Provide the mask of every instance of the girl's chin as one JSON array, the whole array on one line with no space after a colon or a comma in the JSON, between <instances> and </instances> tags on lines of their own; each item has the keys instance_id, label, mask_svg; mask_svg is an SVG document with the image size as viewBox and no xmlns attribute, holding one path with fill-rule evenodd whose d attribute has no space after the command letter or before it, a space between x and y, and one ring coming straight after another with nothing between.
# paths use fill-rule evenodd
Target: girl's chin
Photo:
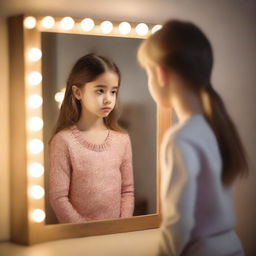
<instances>
[{"instance_id":1,"label":"girl's chin","mask_svg":"<svg viewBox=\"0 0 256 256\"><path fill-rule=\"evenodd\" d=\"M104 112L100 114L99 117L106 117L112 112Z\"/></svg>"}]
</instances>

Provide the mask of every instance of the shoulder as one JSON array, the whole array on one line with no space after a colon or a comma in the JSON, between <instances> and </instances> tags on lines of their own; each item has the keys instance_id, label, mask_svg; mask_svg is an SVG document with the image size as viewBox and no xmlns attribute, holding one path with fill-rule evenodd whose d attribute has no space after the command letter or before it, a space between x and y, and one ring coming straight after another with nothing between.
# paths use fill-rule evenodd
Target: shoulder
<instances>
[{"instance_id":1,"label":"shoulder","mask_svg":"<svg viewBox=\"0 0 256 256\"><path fill-rule=\"evenodd\" d=\"M214 136L214 134L211 128L208 123L202 115L195 115L186 122L174 125L175 126L171 128L165 133L164 138L165 145L166 144L172 144L172 143L177 145L182 144L189 144L195 148L199 149L200 148L206 148L211 144L216 144L216 140Z\"/></svg>"},{"instance_id":2,"label":"shoulder","mask_svg":"<svg viewBox=\"0 0 256 256\"><path fill-rule=\"evenodd\" d=\"M51 147L57 144L61 146L67 146L69 142L70 138L70 136L71 132L69 128L65 128L67 129L64 129L55 134L51 140L49 144L50 146Z\"/></svg>"},{"instance_id":3,"label":"shoulder","mask_svg":"<svg viewBox=\"0 0 256 256\"><path fill-rule=\"evenodd\" d=\"M122 132L111 130L112 137L113 139L122 143L130 143L130 136L128 132Z\"/></svg>"}]
</instances>

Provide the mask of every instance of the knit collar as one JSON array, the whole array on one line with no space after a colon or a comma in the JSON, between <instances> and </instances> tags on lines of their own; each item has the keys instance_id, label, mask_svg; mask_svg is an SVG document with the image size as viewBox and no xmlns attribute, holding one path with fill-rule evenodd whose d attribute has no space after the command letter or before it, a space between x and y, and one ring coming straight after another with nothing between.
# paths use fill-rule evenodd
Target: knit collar
<instances>
[{"instance_id":1,"label":"knit collar","mask_svg":"<svg viewBox=\"0 0 256 256\"><path fill-rule=\"evenodd\" d=\"M85 137L83 133L83 131L79 130L76 124L75 124L70 127L70 128L73 135L76 140L81 144L87 148L93 151L99 152L104 151L106 151L110 144L111 139L112 135L111 131L109 128L108 133L108 134L103 143L99 144L96 144L92 143L85 139Z\"/></svg>"}]
</instances>

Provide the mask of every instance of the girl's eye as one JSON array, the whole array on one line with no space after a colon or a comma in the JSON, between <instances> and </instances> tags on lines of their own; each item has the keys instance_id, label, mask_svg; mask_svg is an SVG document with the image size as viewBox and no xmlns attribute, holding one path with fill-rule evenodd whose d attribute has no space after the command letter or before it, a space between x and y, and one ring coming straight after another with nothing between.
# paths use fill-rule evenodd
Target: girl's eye
<instances>
[{"instance_id":1,"label":"girl's eye","mask_svg":"<svg viewBox=\"0 0 256 256\"><path fill-rule=\"evenodd\" d=\"M113 93L111 94L116 94L117 92L117 90L115 90L111 92Z\"/></svg>"},{"instance_id":2,"label":"girl's eye","mask_svg":"<svg viewBox=\"0 0 256 256\"><path fill-rule=\"evenodd\" d=\"M104 90L102 89L100 89L96 91L99 95L100 94L104 93Z\"/></svg>"}]
</instances>

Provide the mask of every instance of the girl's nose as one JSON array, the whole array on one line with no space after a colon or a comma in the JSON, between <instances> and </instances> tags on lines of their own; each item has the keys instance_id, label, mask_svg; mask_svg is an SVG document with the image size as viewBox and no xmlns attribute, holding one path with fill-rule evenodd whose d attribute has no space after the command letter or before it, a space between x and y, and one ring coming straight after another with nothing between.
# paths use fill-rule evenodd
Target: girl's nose
<instances>
[{"instance_id":1,"label":"girl's nose","mask_svg":"<svg viewBox=\"0 0 256 256\"><path fill-rule=\"evenodd\" d=\"M103 103L106 104L110 104L111 102L109 98L110 97L105 97Z\"/></svg>"}]
</instances>

